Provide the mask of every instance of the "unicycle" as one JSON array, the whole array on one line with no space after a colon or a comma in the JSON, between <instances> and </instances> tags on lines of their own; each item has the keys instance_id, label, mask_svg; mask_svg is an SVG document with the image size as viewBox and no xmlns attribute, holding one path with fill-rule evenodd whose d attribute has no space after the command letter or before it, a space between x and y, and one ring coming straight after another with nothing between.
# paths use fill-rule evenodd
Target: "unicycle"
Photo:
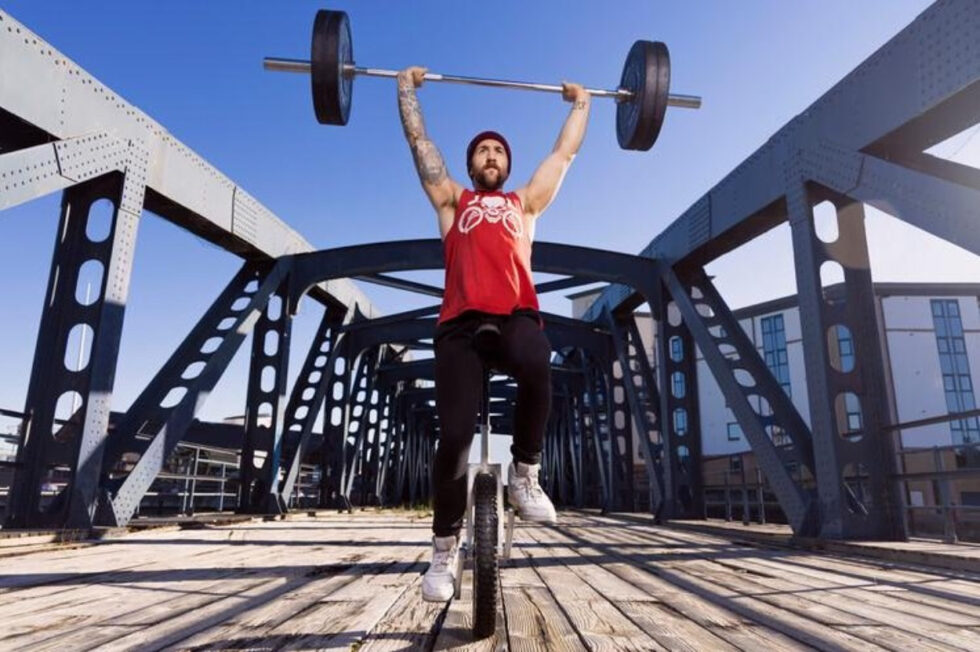
<instances>
[{"instance_id":1,"label":"unicycle","mask_svg":"<svg viewBox=\"0 0 980 652\"><path fill-rule=\"evenodd\" d=\"M490 410L490 380L491 370L489 366L484 368L480 431L481 458L479 464L469 464L467 476L468 494L466 516L466 537L457 567L455 594L458 599L461 592L463 566L467 560L471 561L473 572L472 579L472 631L476 640L488 637L495 633L500 602L499 589L499 545L502 521L503 490L501 464L489 464ZM513 515L509 513L507 543L503 551L503 559L509 557L513 523ZM477 330L477 338L482 333L487 337L499 336L499 332L494 325Z\"/></svg>"}]
</instances>

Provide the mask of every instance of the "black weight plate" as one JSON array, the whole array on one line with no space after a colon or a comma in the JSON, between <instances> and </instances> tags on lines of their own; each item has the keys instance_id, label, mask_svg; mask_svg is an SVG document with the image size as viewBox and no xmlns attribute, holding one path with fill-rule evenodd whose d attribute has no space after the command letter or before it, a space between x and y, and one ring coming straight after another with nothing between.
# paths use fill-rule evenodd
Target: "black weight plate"
<instances>
[{"instance_id":1,"label":"black weight plate","mask_svg":"<svg viewBox=\"0 0 980 652\"><path fill-rule=\"evenodd\" d=\"M347 13L340 11L319 10L315 18L312 38L311 55L311 77L314 108L317 120L322 124L346 125L349 116L351 103L353 76L343 74L344 66L353 63L351 34Z\"/></svg>"},{"instance_id":2,"label":"black weight plate","mask_svg":"<svg viewBox=\"0 0 980 652\"><path fill-rule=\"evenodd\" d=\"M616 123L618 142L623 149L638 150L649 150L656 141L663 123L669 94L670 68L669 53L665 43L637 40L631 48L624 65L620 87L633 92L633 98L618 103Z\"/></svg>"}]
</instances>

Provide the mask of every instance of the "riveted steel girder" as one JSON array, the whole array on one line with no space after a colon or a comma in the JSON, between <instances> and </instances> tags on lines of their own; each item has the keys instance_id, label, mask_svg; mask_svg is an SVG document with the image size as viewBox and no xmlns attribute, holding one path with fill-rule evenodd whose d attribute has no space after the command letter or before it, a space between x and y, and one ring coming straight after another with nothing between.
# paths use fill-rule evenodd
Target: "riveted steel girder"
<instances>
[{"instance_id":1,"label":"riveted steel girder","mask_svg":"<svg viewBox=\"0 0 980 652\"><path fill-rule=\"evenodd\" d=\"M897 487L892 479L897 470L893 434L885 428L888 414L884 365L864 227L863 204L841 197L834 198L839 237L832 243L825 243L816 236L811 205L815 202L809 187L800 182L787 199L794 249L808 395L810 406L814 464L820 508L820 536L827 538L865 538L902 539L905 535ZM838 301L826 296L821 285L821 267L827 263L841 264L845 281L844 296ZM854 345L853 365L846 369L830 355L831 342L836 346L842 330ZM848 414L855 414L861 422L861 428L850 428Z\"/></svg>"},{"instance_id":2,"label":"riveted steel girder","mask_svg":"<svg viewBox=\"0 0 980 652\"><path fill-rule=\"evenodd\" d=\"M103 482L103 492L96 516L96 523L117 526L127 523L167 458L182 437L272 296L285 280L287 263L246 263L128 410L110 440L103 460L102 471L109 480ZM134 450L143 451L138 461L130 467L124 455ZM136 440L147 436L152 438L148 444Z\"/></svg>"},{"instance_id":3,"label":"riveted steel girder","mask_svg":"<svg viewBox=\"0 0 980 652\"><path fill-rule=\"evenodd\" d=\"M145 152L137 148L123 148L108 158L83 151L76 160L83 171L69 170L67 156L61 171L63 177L79 176L87 180L63 193L61 216L24 413L28 415L22 428L24 435L7 504L6 527L91 527L95 511L110 414L113 385L145 182ZM53 502L42 505L41 486L56 464L70 467L70 481ZM100 226L94 205L101 200L111 202L111 219ZM56 416L69 419L65 425L56 426ZM121 165L125 173L103 173ZM78 346L79 354L70 348Z\"/></svg>"},{"instance_id":4,"label":"riveted steel girder","mask_svg":"<svg viewBox=\"0 0 980 652\"><path fill-rule=\"evenodd\" d=\"M793 437L802 453L796 457L803 463L807 458L809 433L792 404L761 359L730 311L711 286L706 274L699 270L683 282L669 265L662 266L665 286L726 399L727 405L733 412L795 533L802 535L814 535L817 521L816 502L810 494L794 480L772 440L771 427L775 424ZM749 397L754 394L762 397L772 408L773 415L764 414L760 402L753 404ZM749 375L752 381L743 386L736 374L737 369ZM737 357L733 360L722 349L722 345L732 348ZM693 350L685 349L685 358L693 358ZM662 384L670 382L662 376Z\"/></svg>"}]
</instances>

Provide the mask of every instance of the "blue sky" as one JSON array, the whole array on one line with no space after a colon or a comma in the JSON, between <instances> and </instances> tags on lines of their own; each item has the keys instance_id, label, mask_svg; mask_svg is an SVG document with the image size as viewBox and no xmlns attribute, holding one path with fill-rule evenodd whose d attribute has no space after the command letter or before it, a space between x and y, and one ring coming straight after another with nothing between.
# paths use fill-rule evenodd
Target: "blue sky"
<instances>
[{"instance_id":1,"label":"blue sky","mask_svg":"<svg viewBox=\"0 0 980 652\"><path fill-rule=\"evenodd\" d=\"M657 145L648 153L624 152L615 143L613 102L596 99L587 138L557 200L538 225L537 239L635 253L769 137L927 7L924 0L792 2L778 1L673 3L645 1L425 2L334 2L350 14L356 63L393 69L417 63L439 72L550 82L571 80L598 87L615 87L627 49L637 39L664 40L672 50L672 91L704 96L702 111L671 110ZM316 2L139 1L78 3L59 0L6 0L2 8L161 124L320 247L437 235L434 216L419 186L397 117L394 86L389 80L358 79L350 124L345 128L319 126L313 118L307 78L261 71L262 56L306 58ZM125 410L240 265L239 259L147 213L141 222L113 406ZM557 96L429 84L419 92L430 135L443 152L453 177L464 181L463 150L470 136L493 127L509 136L514 154L512 185L524 182L552 145L568 108ZM0 214L0 272L7 279L0 330L0 407L22 409L58 216L58 196L49 196ZM868 216L875 280L976 280L980 271L977 259L875 212ZM794 292L788 230L780 228L709 266L723 293L735 307ZM203 412L208 419L242 412L247 370L243 348ZM310 304L296 318L292 372L296 373L320 313ZM369 286L365 289L385 313L430 303ZM959 158L980 157L980 139L968 134L944 147ZM547 310L568 313L568 302L559 295L542 301ZM910 255L925 264L908 265Z\"/></svg>"}]
</instances>

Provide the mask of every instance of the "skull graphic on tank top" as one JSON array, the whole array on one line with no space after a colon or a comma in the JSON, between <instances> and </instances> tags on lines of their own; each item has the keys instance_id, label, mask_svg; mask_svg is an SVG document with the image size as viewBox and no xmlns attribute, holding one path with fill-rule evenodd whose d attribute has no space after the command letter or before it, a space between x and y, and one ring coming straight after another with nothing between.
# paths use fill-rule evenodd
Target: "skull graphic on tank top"
<instances>
[{"instance_id":1,"label":"skull graphic on tank top","mask_svg":"<svg viewBox=\"0 0 980 652\"><path fill-rule=\"evenodd\" d=\"M524 232L520 209L512 202L510 197L497 195L483 196L476 193L463 210L458 221L458 229L460 233L466 234L485 221L489 224L501 223L511 235L517 238L521 237Z\"/></svg>"}]
</instances>

